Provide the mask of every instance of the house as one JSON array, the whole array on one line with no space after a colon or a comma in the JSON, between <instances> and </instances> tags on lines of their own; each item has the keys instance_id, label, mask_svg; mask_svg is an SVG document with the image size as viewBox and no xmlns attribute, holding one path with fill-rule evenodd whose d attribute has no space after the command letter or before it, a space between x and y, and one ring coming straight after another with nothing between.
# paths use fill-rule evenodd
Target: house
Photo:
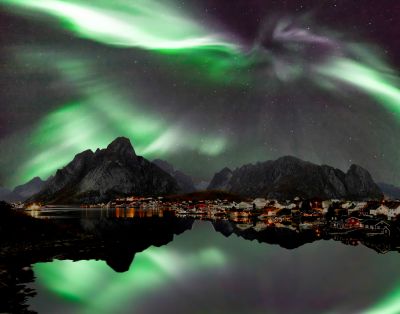
<instances>
[{"instance_id":1,"label":"house","mask_svg":"<svg viewBox=\"0 0 400 314\"><path fill-rule=\"evenodd\" d=\"M225 209L229 210L233 208L235 208L236 209L238 205L236 202L230 202L226 201L226 202L224 201L221 207Z\"/></svg>"},{"instance_id":2,"label":"house","mask_svg":"<svg viewBox=\"0 0 400 314\"><path fill-rule=\"evenodd\" d=\"M389 209L388 214L388 219L392 220L395 219L399 214L400 216L400 205L396 203L393 204L389 205L388 204Z\"/></svg>"},{"instance_id":3,"label":"house","mask_svg":"<svg viewBox=\"0 0 400 314\"><path fill-rule=\"evenodd\" d=\"M379 221L375 226L375 230L379 230L381 234L384 234L390 236L391 230L390 226L391 227L389 223L385 221Z\"/></svg>"},{"instance_id":4,"label":"house","mask_svg":"<svg viewBox=\"0 0 400 314\"><path fill-rule=\"evenodd\" d=\"M275 201L273 206L277 209L282 209L286 207L286 205L284 204L282 204L277 201Z\"/></svg>"},{"instance_id":5,"label":"house","mask_svg":"<svg viewBox=\"0 0 400 314\"><path fill-rule=\"evenodd\" d=\"M322 210L322 201L318 199L315 199L311 201L311 208L314 210L318 210L318 211Z\"/></svg>"},{"instance_id":6,"label":"house","mask_svg":"<svg viewBox=\"0 0 400 314\"><path fill-rule=\"evenodd\" d=\"M367 204L367 202L357 202L351 212L354 211L359 211L360 213L366 208Z\"/></svg>"},{"instance_id":7,"label":"house","mask_svg":"<svg viewBox=\"0 0 400 314\"><path fill-rule=\"evenodd\" d=\"M361 226L361 219L360 219L356 217L350 217L345 220L345 227L349 229L358 228L362 227Z\"/></svg>"},{"instance_id":8,"label":"house","mask_svg":"<svg viewBox=\"0 0 400 314\"><path fill-rule=\"evenodd\" d=\"M330 206L332 205L332 201L328 200L324 200L323 202L322 200L322 213L325 214L327 213Z\"/></svg>"},{"instance_id":9,"label":"house","mask_svg":"<svg viewBox=\"0 0 400 314\"><path fill-rule=\"evenodd\" d=\"M253 208L253 204L251 203L242 201L242 203L241 201L238 205L239 209L251 209Z\"/></svg>"},{"instance_id":10,"label":"house","mask_svg":"<svg viewBox=\"0 0 400 314\"><path fill-rule=\"evenodd\" d=\"M290 203L285 207L289 209L293 209L297 208L297 205L295 203Z\"/></svg>"},{"instance_id":11,"label":"house","mask_svg":"<svg viewBox=\"0 0 400 314\"><path fill-rule=\"evenodd\" d=\"M255 204L256 209L261 209L265 207L267 203L267 200L264 198L256 198L253 202L254 206Z\"/></svg>"},{"instance_id":12,"label":"house","mask_svg":"<svg viewBox=\"0 0 400 314\"><path fill-rule=\"evenodd\" d=\"M386 205L382 204L377 208L375 209L370 209L370 214L373 215L383 215L388 216L389 210L389 209Z\"/></svg>"},{"instance_id":13,"label":"house","mask_svg":"<svg viewBox=\"0 0 400 314\"><path fill-rule=\"evenodd\" d=\"M372 230L376 227L375 226L379 221L380 220L372 219L365 219L361 221L360 227L364 229Z\"/></svg>"},{"instance_id":14,"label":"house","mask_svg":"<svg viewBox=\"0 0 400 314\"><path fill-rule=\"evenodd\" d=\"M276 216L278 209L276 208L272 208L270 207L266 209L267 213L267 215L271 217L272 216Z\"/></svg>"},{"instance_id":15,"label":"house","mask_svg":"<svg viewBox=\"0 0 400 314\"><path fill-rule=\"evenodd\" d=\"M366 219L361 222L360 227L363 228L370 233L374 233L383 234L390 236L391 232L391 225L386 221L382 220L370 219Z\"/></svg>"},{"instance_id":16,"label":"house","mask_svg":"<svg viewBox=\"0 0 400 314\"><path fill-rule=\"evenodd\" d=\"M354 205L352 202L348 201L346 202L345 202L340 206L344 209L348 209L353 207Z\"/></svg>"},{"instance_id":17,"label":"house","mask_svg":"<svg viewBox=\"0 0 400 314\"><path fill-rule=\"evenodd\" d=\"M331 220L330 226L331 228L340 229L344 229L346 228L346 224L345 221L341 220L333 220L332 222Z\"/></svg>"}]
</instances>

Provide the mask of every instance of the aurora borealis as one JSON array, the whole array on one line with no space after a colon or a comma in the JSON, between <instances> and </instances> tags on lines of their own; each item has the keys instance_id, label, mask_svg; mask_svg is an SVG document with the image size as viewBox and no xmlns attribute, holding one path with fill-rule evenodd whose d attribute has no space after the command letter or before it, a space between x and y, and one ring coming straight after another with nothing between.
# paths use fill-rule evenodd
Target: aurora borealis
<instances>
[{"instance_id":1,"label":"aurora borealis","mask_svg":"<svg viewBox=\"0 0 400 314\"><path fill-rule=\"evenodd\" d=\"M224 1L209 0L188 2L147 0L128 1L28 0L2 0L0 6L2 16L1 61L3 66L0 77L3 93L0 97L3 111L0 142L1 150L1 181L3 186L11 186L25 182L34 176L48 177L82 150L103 147L117 136L129 136L138 154L150 159L162 157L198 179L208 180L214 172L225 166L234 167L250 162L266 160L289 154L314 162L328 164L344 169L355 162L370 170L377 181L400 184L398 172L399 162L398 139L395 135L400 129L400 97L396 37L395 3L379 9L371 0L352 21L354 6L343 1L328 1L322 6L311 0L300 4L290 1L237 1L233 6ZM386 35L379 34L385 28Z\"/></svg>"},{"instance_id":2,"label":"aurora borealis","mask_svg":"<svg viewBox=\"0 0 400 314\"><path fill-rule=\"evenodd\" d=\"M325 164L345 170L355 163L367 169L376 181L400 186L400 17L400 1L343 0L0 0L0 187L12 188L37 176L46 179L84 150L104 148L115 138L124 136L130 139L137 154L150 160L162 158L198 181L209 181L216 171L289 155L319 164ZM339 313L400 314L400 276L397 251L379 255L361 245L350 247L338 242L321 240L292 250L231 236L226 238L212 230L210 223L197 223L192 231L179 235L167 246L151 248L136 254L128 273L116 274L102 261L56 261L34 265L38 295L32 299L32 307L59 314L59 304L74 313L121 312L130 307L140 313L156 313L177 308L176 313L196 313L190 304L203 304L198 313L222 313L229 307L233 313L246 313L250 303L255 306L253 313L265 313L265 308L302 313Z\"/></svg>"},{"instance_id":3,"label":"aurora borealis","mask_svg":"<svg viewBox=\"0 0 400 314\"><path fill-rule=\"evenodd\" d=\"M102 261L84 261L74 262L66 260L35 264L34 268L37 279L36 287L38 294L32 301L32 309L45 314L63 309L63 313L107 313L111 312L164 313L227 313L310 313L327 314L334 313L397 314L399 309L397 300L399 284L398 251L383 255L361 245L355 247L332 241L318 241L306 244L294 250L289 250L276 245L270 245L233 236L227 238L214 231L210 222L197 222L192 230L175 237L173 242L164 247L153 247L136 255L130 269L125 273L116 273Z\"/></svg>"}]
</instances>

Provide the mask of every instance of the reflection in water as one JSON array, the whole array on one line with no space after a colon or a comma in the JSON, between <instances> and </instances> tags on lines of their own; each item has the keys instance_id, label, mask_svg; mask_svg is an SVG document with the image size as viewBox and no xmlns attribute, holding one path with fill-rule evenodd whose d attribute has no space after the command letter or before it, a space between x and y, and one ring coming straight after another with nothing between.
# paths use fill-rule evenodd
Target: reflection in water
<instances>
[{"instance_id":1,"label":"reflection in water","mask_svg":"<svg viewBox=\"0 0 400 314\"><path fill-rule=\"evenodd\" d=\"M146 218L157 217L161 218L164 217L164 212L172 212L168 209L152 208L147 208L145 209L140 207L136 208L117 207L112 209L106 208L59 208L32 210L26 212L35 218L50 219L60 219L87 218L92 219L111 218Z\"/></svg>"},{"instance_id":2,"label":"reflection in water","mask_svg":"<svg viewBox=\"0 0 400 314\"><path fill-rule=\"evenodd\" d=\"M175 283L194 271L204 271L207 267L219 268L225 265L226 261L222 252L215 248L209 247L183 255L165 248L157 248L153 247L135 257L134 266L122 274L114 273L104 262L90 261L81 261L77 263L70 261L55 261L51 263L40 263L34 266L34 270L40 285L45 289L44 296L48 291L55 294L42 300L43 295L39 293L38 297L33 303L33 308L37 307L38 312L46 311L52 300L57 302L54 309L60 308L59 302L63 303L64 310L71 306L71 313L77 311L85 313L119 313L132 311L137 303L149 293L154 290L167 287L171 283Z\"/></svg>"},{"instance_id":3,"label":"reflection in water","mask_svg":"<svg viewBox=\"0 0 400 314\"><path fill-rule=\"evenodd\" d=\"M400 313L400 281L394 289L393 289L391 293L380 301L374 306L372 308L365 312L365 314L396 314Z\"/></svg>"},{"instance_id":4,"label":"reflection in water","mask_svg":"<svg viewBox=\"0 0 400 314\"><path fill-rule=\"evenodd\" d=\"M45 313L59 312L68 313L254 313L399 313L395 311L382 311L384 305L378 305L379 301L400 287L400 272L397 253L393 252L381 255L363 246L351 247L332 241L319 241L301 246L295 250L287 250L275 245L267 245L244 240L233 233L227 238L222 234L213 232L213 226L207 222L197 222L192 231L179 236L167 246L157 248L152 247L137 255L128 271L120 274L113 271L100 261L58 261L37 264L33 267L38 280L34 286L39 294L30 301L32 309Z\"/></svg>"},{"instance_id":5,"label":"reflection in water","mask_svg":"<svg viewBox=\"0 0 400 314\"><path fill-rule=\"evenodd\" d=\"M100 209L63 209L41 210L37 216L41 218L57 218L65 228L75 227L82 234L76 239L52 243L48 248L37 251L27 251L11 259L0 262L0 275L8 273L10 286L4 290L9 299L14 297L14 312L23 312L24 299L28 298L29 308L40 313L271 313L342 313L395 314L400 312L400 276L398 248L399 238L381 237L366 237L361 233L336 233L317 221L297 223L273 221L269 218L255 220L245 217L196 222L190 232L182 232L192 228L194 219L176 217L169 211L134 208ZM33 265L35 280L32 272L27 265ZM37 291L35 297L30 289Z\"/></svg>"}]
</instances>

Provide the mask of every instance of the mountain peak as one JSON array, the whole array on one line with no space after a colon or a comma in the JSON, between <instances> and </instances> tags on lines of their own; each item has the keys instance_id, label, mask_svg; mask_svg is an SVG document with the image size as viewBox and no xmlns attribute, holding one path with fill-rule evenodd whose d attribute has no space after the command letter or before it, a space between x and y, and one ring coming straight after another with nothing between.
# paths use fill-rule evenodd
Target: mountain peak
<instances>
[{"instance_id":1,"label":"mountain peak","mask_svg":"<svg viewBox=\"0 0 400 314\"><path fill-rule=\"evenodd\" d=\"M276 162L287 163L304 163L305 161L301 159L290 155L285 155L287 156L283 156L275 160Z\"/></svg>"},{"instance_id":2,"label":"mountain peak","mask_svg":"<svg viewBox=\"0 0 400 314\"><path fill-rule=\"evenodd\" d=\"M38 176L37 176L33 178L29 181L26 183L42 183L45 181L43 180Z\"/></svg>"},{"instance_id":3,"label":"mountain peak","mask_svg":"<svg viewBox=\"0 0 400 314\"><path fill-rule=\"evenodd\" d=\"M132 154L136 157L136 154L132 145L129 139L125 137L118 137L110 143L107 147L107 151L115 153L126 154Z\"/></svg>"},{"instance_id":4,"label":"mountain peak","mask_svg":"<svg viewBox=\"0 0 400 314\"><path fill-rule=\"evenodd\" d=\"M161 169L144 158L137 157L129 139L124 137L118 137L104 149L98 150L94 153L89 150L76 155L73 161L63 168L57 171L54 177L49 180L45 187L38 193L33 196L32 200L40 201L50 203L55 203L60 202L73 204L106 202L115 198L134 195L140 196L174 194L180 190L177 182L172 176Z\"/></svg>"},{"instance_id":5,"label":"mountain peak","mask_svg":"<svg viewBox=\"0 0 400 314\"><path fill-rule=\"evenodd\" d=\"M275 160L246 165L236 169L230 174L223 170L215 174L208 188L221 190L240 195L254 197L261 197L284 199L292 199L297 196L307 199L316 197L321 199L344 198L357 200L374 199L382 199L382 194L378 186L376 185L368 171L357 165L352 165L347 173L329 166L320 166L307 161L291 156L284 156Z\"/></svg>"},{"instance_id":6,"label":"mountain peak","mask_svg":"<svg viewBox=\"0 0 400 314\"><path fill-rule=\"evenodd\" d=\"M226 167L222 169L222 170L215 174L214 178L213 178L208 187L207 190L223 190L227 189L233 173L228 167Z\"/></svg>"},{"instance_id":7,"label":"mountain peak","mask_svg":"<svg viewBox=\"0 0 400 314\"><path fill-rule=\"evenodd\" d=\"M45 180L44 182L40 177L35 177L26 183L18 186L14 188L13 192L16 198L17 195L21 197L22 200L27 198L37 193L42 189L45 184Z\"/></svg>"},{"instance_id":8,"label":"mountain peak","mask_svg":"<svg viewBox=\"0 0 400 314\"><path fill-rule=\"evenodd\" d=\"M356 164L352 164L348 170L348 172L368 172L367 170L360 166Z\"/></svg>"},{"instance_id":9,"label":"mountain peak","mask_svg":"<svg viewBox=\"0 0 400 314\"><path fill-rule=\"evenodd\" d=\"M222 173L231 173L232 171L230 168L226 167L225 167L219 172Z\"/></svg>"},{"instance_id":10,"label":"mountain peak","mask_svg":"<svg viewBox=\"0 0 400 314\"><path fill-rule=\"evenodd\" d=\"M158 167L172 176L177 182L182 192L187 193L194 192L196 189L193 182L192 178L184 173L178 170L175 170L172 164L164 160L159 159L155 159L154 161L153 159L153 164L154 164Z\"/></svg>"}]
</instances>

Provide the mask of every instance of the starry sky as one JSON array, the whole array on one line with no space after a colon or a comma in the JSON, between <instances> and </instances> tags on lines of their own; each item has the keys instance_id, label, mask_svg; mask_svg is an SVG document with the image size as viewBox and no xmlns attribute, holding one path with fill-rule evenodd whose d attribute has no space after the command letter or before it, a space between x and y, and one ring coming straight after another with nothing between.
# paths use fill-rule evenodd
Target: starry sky
<instances>
[{"instance_id":1,"label":"starry sky","mask_svg":"<svg viewBox=\"0 0 400 314\"><path fill-rule=\"evenodd\" d=\"M196 178L209 180L213 173L226 166L234 168L246 163L274 159L284 155L292 155L320 164L328 164L345 170L354 162L368 169L376 180L399 185L400 78L399 1L339 1L206 0L179 1L175 0L95 1L63 0L0 0L0 7L0 185L10 187L23 183L35 176L46 178L70 161L74 155L86 149L102 148L118 136L130 137L137 153L149 159L161 158Z\"/></svg>"}]
</instances>

